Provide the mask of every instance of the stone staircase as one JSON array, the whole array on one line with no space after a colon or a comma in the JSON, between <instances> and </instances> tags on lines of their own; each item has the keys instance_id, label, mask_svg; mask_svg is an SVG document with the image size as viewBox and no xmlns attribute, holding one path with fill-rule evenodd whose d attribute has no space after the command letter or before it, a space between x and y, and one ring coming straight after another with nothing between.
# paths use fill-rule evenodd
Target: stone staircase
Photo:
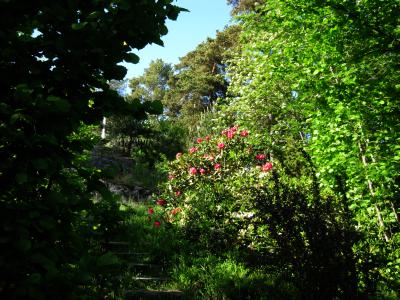
<instances>
[{"instance_id":1,"label":"stone staircase","mask_svg":"<svg viewBox=\"0 0 400 300\"><path fill-rule=\"evenodd\" d=\"M133 275L129 279L131 287L125 293L125 300L145 300L149 299L172 300L184 299L184 295L181 291L162 288L171 279L166 275L165 268L165 263L160 264L154 261L151 253L139 252L132 251L129 243L121 241L109 241L106 246L107 250L112 252L122 259L127 262L129 273Z\"/></svg>"}]
</instances>

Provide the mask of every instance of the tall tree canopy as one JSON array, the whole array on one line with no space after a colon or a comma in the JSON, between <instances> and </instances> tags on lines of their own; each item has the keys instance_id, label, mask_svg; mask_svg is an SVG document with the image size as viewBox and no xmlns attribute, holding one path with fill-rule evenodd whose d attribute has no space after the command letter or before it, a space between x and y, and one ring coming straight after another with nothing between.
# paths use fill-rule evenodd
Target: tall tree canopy
<instances>
[{"instance_id":1,"label":"tall tree canopy","mask_svg":"<svg viewBox=\"0 0 400 300\"><path fill-rule=\"evenodd\" d=\"M139 58L130 52L133 48L140 49L150 43L162 44L160 37L167 33L165 19L176 19L181 9L171 4L173 0L116 1L102 0L61 2L53 1L0 1L0 74L1 78L0 131L0 155L2 159L0 170L1 193L0 198L1 230L1 263L0 294L3 299L28 299L77 298L79 289L85 287L83 267L88 250L82 247L79 230L81 217L90 213L93 204L90 200L91 192L102 189L94 173L78 163L72 158L86 146L80 139L73 138L82 122L88 124L98 122L101 116L117 111L144 117L146 111L154 112L158 107L136 101L126 104L118 94L109 88L108 81L112 79L120 80L126 75L126 69L118 64L123 61L136 63Z\"/></svg>"},{"instance_id":2,"label":"tall tree canopy","mask_svg":"<svg viewBox=\"0 0 400 300\"><path fill-rule=\"evenodd\" d=\"M174 74L169 81L169 89L164 98L163 102L167 110L166 114L171 117L179 117L187 126L191 130L196 127L200 113L211 110L217 99L225 97L228 84L228 79L226 76L226 62L230 57L232 51L238 44L236 43L238 35L240 31L240 26L231 26L220 32L218 32L215 38L209 38L204 42L198 45L196 49L190 52L180 59L179 63L174 68Z\"/></svg>"},{"instance_id":3,"label":"tall tree canopy","mask_svg":"<svg viewBox=\"0 0 400 300\"><path fill-rule=\"evenodd\" d=\"M145 70L143 75L138 77L132 78L129 83L129 85L132 90L132 92L129 96L130 99L140 99L144 101L153 101L157 100L161 101L164 97L169 88L168 83L173 74L173 69L172 65L164 62L160 59L155 59L157 60L151 61L149 67Z\"/></svg>"}]
</instances>

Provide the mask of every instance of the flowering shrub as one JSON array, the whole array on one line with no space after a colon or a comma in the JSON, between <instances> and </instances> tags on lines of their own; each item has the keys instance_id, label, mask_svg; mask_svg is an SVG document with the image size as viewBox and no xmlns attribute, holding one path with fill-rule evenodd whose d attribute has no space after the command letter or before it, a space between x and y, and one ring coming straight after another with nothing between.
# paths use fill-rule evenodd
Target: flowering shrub
<instances>
[{"instance_id":1,"label":"flowering shrub","mask_svg":"<svg viewBox=\"0 0 400 300\"><path fill-rule=\"evenodd\" d=\"M228 244L232 242L237 242L243 238L243 232L248 226L254 213L255 208L251 200L254 189L268 185L274 169L280 164L277 160L271 161L268 154L271 150L269 146L265 145L260 149L259 142L255 144L247 129L239 130L238 126L233 126L216 135L209 135L197 138L195 142L196 146L190 147L188 153L177 153L175 161L170 163L168 181L163 188L163 194L159 196L163 199L162 205L164 209L164 220L182 225L192 238L198 238L207 243L211 240L216 243ZM160 205L160 197L155 203Z\"/></svg>"},{"instance_id":2,"label":"flowering shrub","mask_svg":"<svg viewBox=\"0 0 400 300\"><path fill-rule=\"evenodd\" d=\"M339 286L348 282L348 272L342 272L342 266L348 263L349 252L348 243L343 237L355 236L340 224L342 218L340 204L330 195L320 195L312 163L301 150L294 147L286 149L279 145L274 148L265 136L253 135L245 129L241 130L235 126L204 139L186 153L181 154L169 166L169 179L162 188L163 193L156 198L165 200L165 205L156 207L160 214L151 219L158 221L154 226L161 227L170 224L172 228L178 228L186 240L198 249L206 250L214 255L235 251L257 264L275 268L286 278L292 278L295 283L309 291L316 285L323 291L332 286L332 280L339 280L333 284ZM323 274L337 274L328 277ZM318 296L312 299L323 299Z\"/></svg>"}]
</instances>

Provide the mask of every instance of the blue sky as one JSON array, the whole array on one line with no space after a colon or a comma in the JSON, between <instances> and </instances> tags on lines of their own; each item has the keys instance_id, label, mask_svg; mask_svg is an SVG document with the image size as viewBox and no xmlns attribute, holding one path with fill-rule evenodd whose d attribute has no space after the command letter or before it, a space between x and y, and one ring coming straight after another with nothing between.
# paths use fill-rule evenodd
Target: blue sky
<instances>
[{"instance_id":1,"label":"blue sky","mask_svg":"<svg viewBox=\"0 0 400 300\"><path fill-rule=\"evenodd\" d=\"M141 75L152 59L162 58L165 62L174 64L178 62L179 58L183 56L190 51L195 49L197 45L203 41L208 37L215 37L216 31L221 30L230 22L230 7L226 4L226 0L175 0L174 3L191 11L189 12L182 12L176 21L167 21L167 25L169 33L161 39L164 41L164 48L157 45L149 45L140 51L134 52L140 56L140 62L137 64L123 64L128 68L128 72L126 78L130 78Z\"/></svg>"}]
</instances>

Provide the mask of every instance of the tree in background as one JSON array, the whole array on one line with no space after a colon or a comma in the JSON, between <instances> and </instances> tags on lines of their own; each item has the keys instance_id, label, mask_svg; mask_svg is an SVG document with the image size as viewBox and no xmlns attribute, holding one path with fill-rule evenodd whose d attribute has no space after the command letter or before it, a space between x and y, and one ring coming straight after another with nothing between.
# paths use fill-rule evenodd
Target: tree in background
<instances>
[{"instance_id":1,"label":"tree in background","mask_svg":"<svg viewBox=\"0 0 400 300\"><path fill-rule=\"evenodd\" d=\"M254 12L240 15L244 32L242 36L243 51L231 61L229 75L232 81L229 91L231 97L230 108L226 109L224 118L230 118L248 126L263 139L270 140L276 145L275 152L297 149L312 160L322 193L333 196L338 205L343 205L343 213L347 214L360 239L352 246L356 260L360 297L372 296L383 297L384 292L393 294L399 287L399 246L400 226L398 197L399 193L399 129L398 114L399 46L398 17L400 6L392 1L359 1L355 2L333 1L276 1L267 2L257 7ZM297 159L288 162L294 172Z\"/></svg>"},{"instance_id":2,"label":"tree in background","mask_svg":"<svg viewBox=\"0 0 400 300\"><path fill-rule=\"evenodd\" d=\"M206 113L211 111L218 98L225 98L229 79L226 75L226 65L225 61L229 59L233 50L236 46L237 37L240 31L240 26L232 26L218 33L215 39L209 38L195 49L180 59L179 63L174 66L164 62L160 59L151 62L149 66L142 75L130 80L129 85L132 90L131 94L126 97L126 102L139 101L162 101L164 108L164 116L160 119L163 123L162 127L170 126L171 132L175 134L175 139L171 137L167 139L180 146L173 149L177 150L180 148L195 136L197 131L202 129L207 121ZM129 152L136 140L139 141L140 133L140 125L144 125L148 121L142 122L132 121L129 116L118 116L109 121L109 130L115 141L119 140L120 145L125 144L124 148ZM164 133L153 133L155 138L158 134L164 135ZM143 134L140 140L145 141ZM147 129L145 135L149 133ZM154 119L153 123L158 121Z\"/></svg>"},{"instance_id":3,"label":"tree in background","mask_svg":"<svg viewBox=\"0 0 400 300\"><path fill-rule=\"evenodd\" d=\"M144 72L142 76L137 77L130 79L129 86L132 92L128 97L128 99L135 99L137 98L143 101L147 101L162 100L169 89L168 82L173 74L173 69L172 65L164 62L160 58L150 62L149 66Z\"/></svg>"},{"instance_id":4,"label":"tree in background","mask_svg":"<svg viewBox=\"0 0 400 300\"><path fill-rule=\"evenodd\" d=\"M197 46L197 48L180 59L180 61L174 68L174 74L169 81L169 89L166 94L163 101L165 107L167 116L180 120L184 126L188 128L190 137L193 137L197 129L198 122L201 117L201 113L212 110L213 106L218 98L225 98L228 82L226 75L226 65L225 61L229 59L231 51L236 45L237 37L240 31L240 26L231 26L222 31L217 33L216 38L212 39L211 38Z\"/></svg>"},{"instance_id":5,"label":"tree in background","mask_svg":"<svg viewBox=\"0 0 400 300\"><path fill-rule=\"evenodd\" d=\"M76 137L81 123L92 124L113 112L128 113L140 118L158 109L150 103L133 102L127 103L114 91L110 89L108 81L113 79L120 80L126 75L126 69L118 64L123 61L137 63L138 57L130 52L134 48L140 49L150 43L162 44L160 37L168 32L164 24L167 18L175 19L181 9L171 4L172 0L132 2L124 1L71 1L67 3L6 1L0 1L0 43L1 47L0 72L1 77L0 132L0 154L2 158L0 169L1 193L0 197L1 235L1 260L0 294L3 299L68 299L87 298L98 289L90 284L92 276L110 263L106 257L98 260L95 253L91 252L82 232L93 232L92 221L98 220L95 214L97 205L91 201L93 191L104 191L97 174L74 158L83 151L87 145L84 140Z\"/></svg>"},{"instance_id":6,"label":"tree in background","mask_svg":"<svg viewBox=\"0 0 400 300\"><path fill-rule=\"evenodd\" d=\"M227 0L228 5L231 5L232 7L232 14L235 15L248 12L254 10L255 8L259 3L257 0Z\"/></svg>"},{"instance_id":7,"label":"tree in background","mask_svg":"<svg viewBox=\"0 0 400 300\"><path fill-rule=\"evenodd\" d=\"M116 146L117 148L137 161L147 162L152 166L159 161L165 156L170 159L174 157L176 153L182 150L185 133L185 129L179 127L171 120L164 116L150 117L144 120L139 120L133 115L118 115L110 118L108 122L107 129L109 134L108 139L112 146ZM161 102L170 89L168 82L173 75L173 69L171 65L164 62L160 59L151 62L149 66L142 75L129 80L130 94L126 95L125 100L128 103L137 101L151 103L159 106L159 115L162 111Z\"/></svg>"}]
</instances>

